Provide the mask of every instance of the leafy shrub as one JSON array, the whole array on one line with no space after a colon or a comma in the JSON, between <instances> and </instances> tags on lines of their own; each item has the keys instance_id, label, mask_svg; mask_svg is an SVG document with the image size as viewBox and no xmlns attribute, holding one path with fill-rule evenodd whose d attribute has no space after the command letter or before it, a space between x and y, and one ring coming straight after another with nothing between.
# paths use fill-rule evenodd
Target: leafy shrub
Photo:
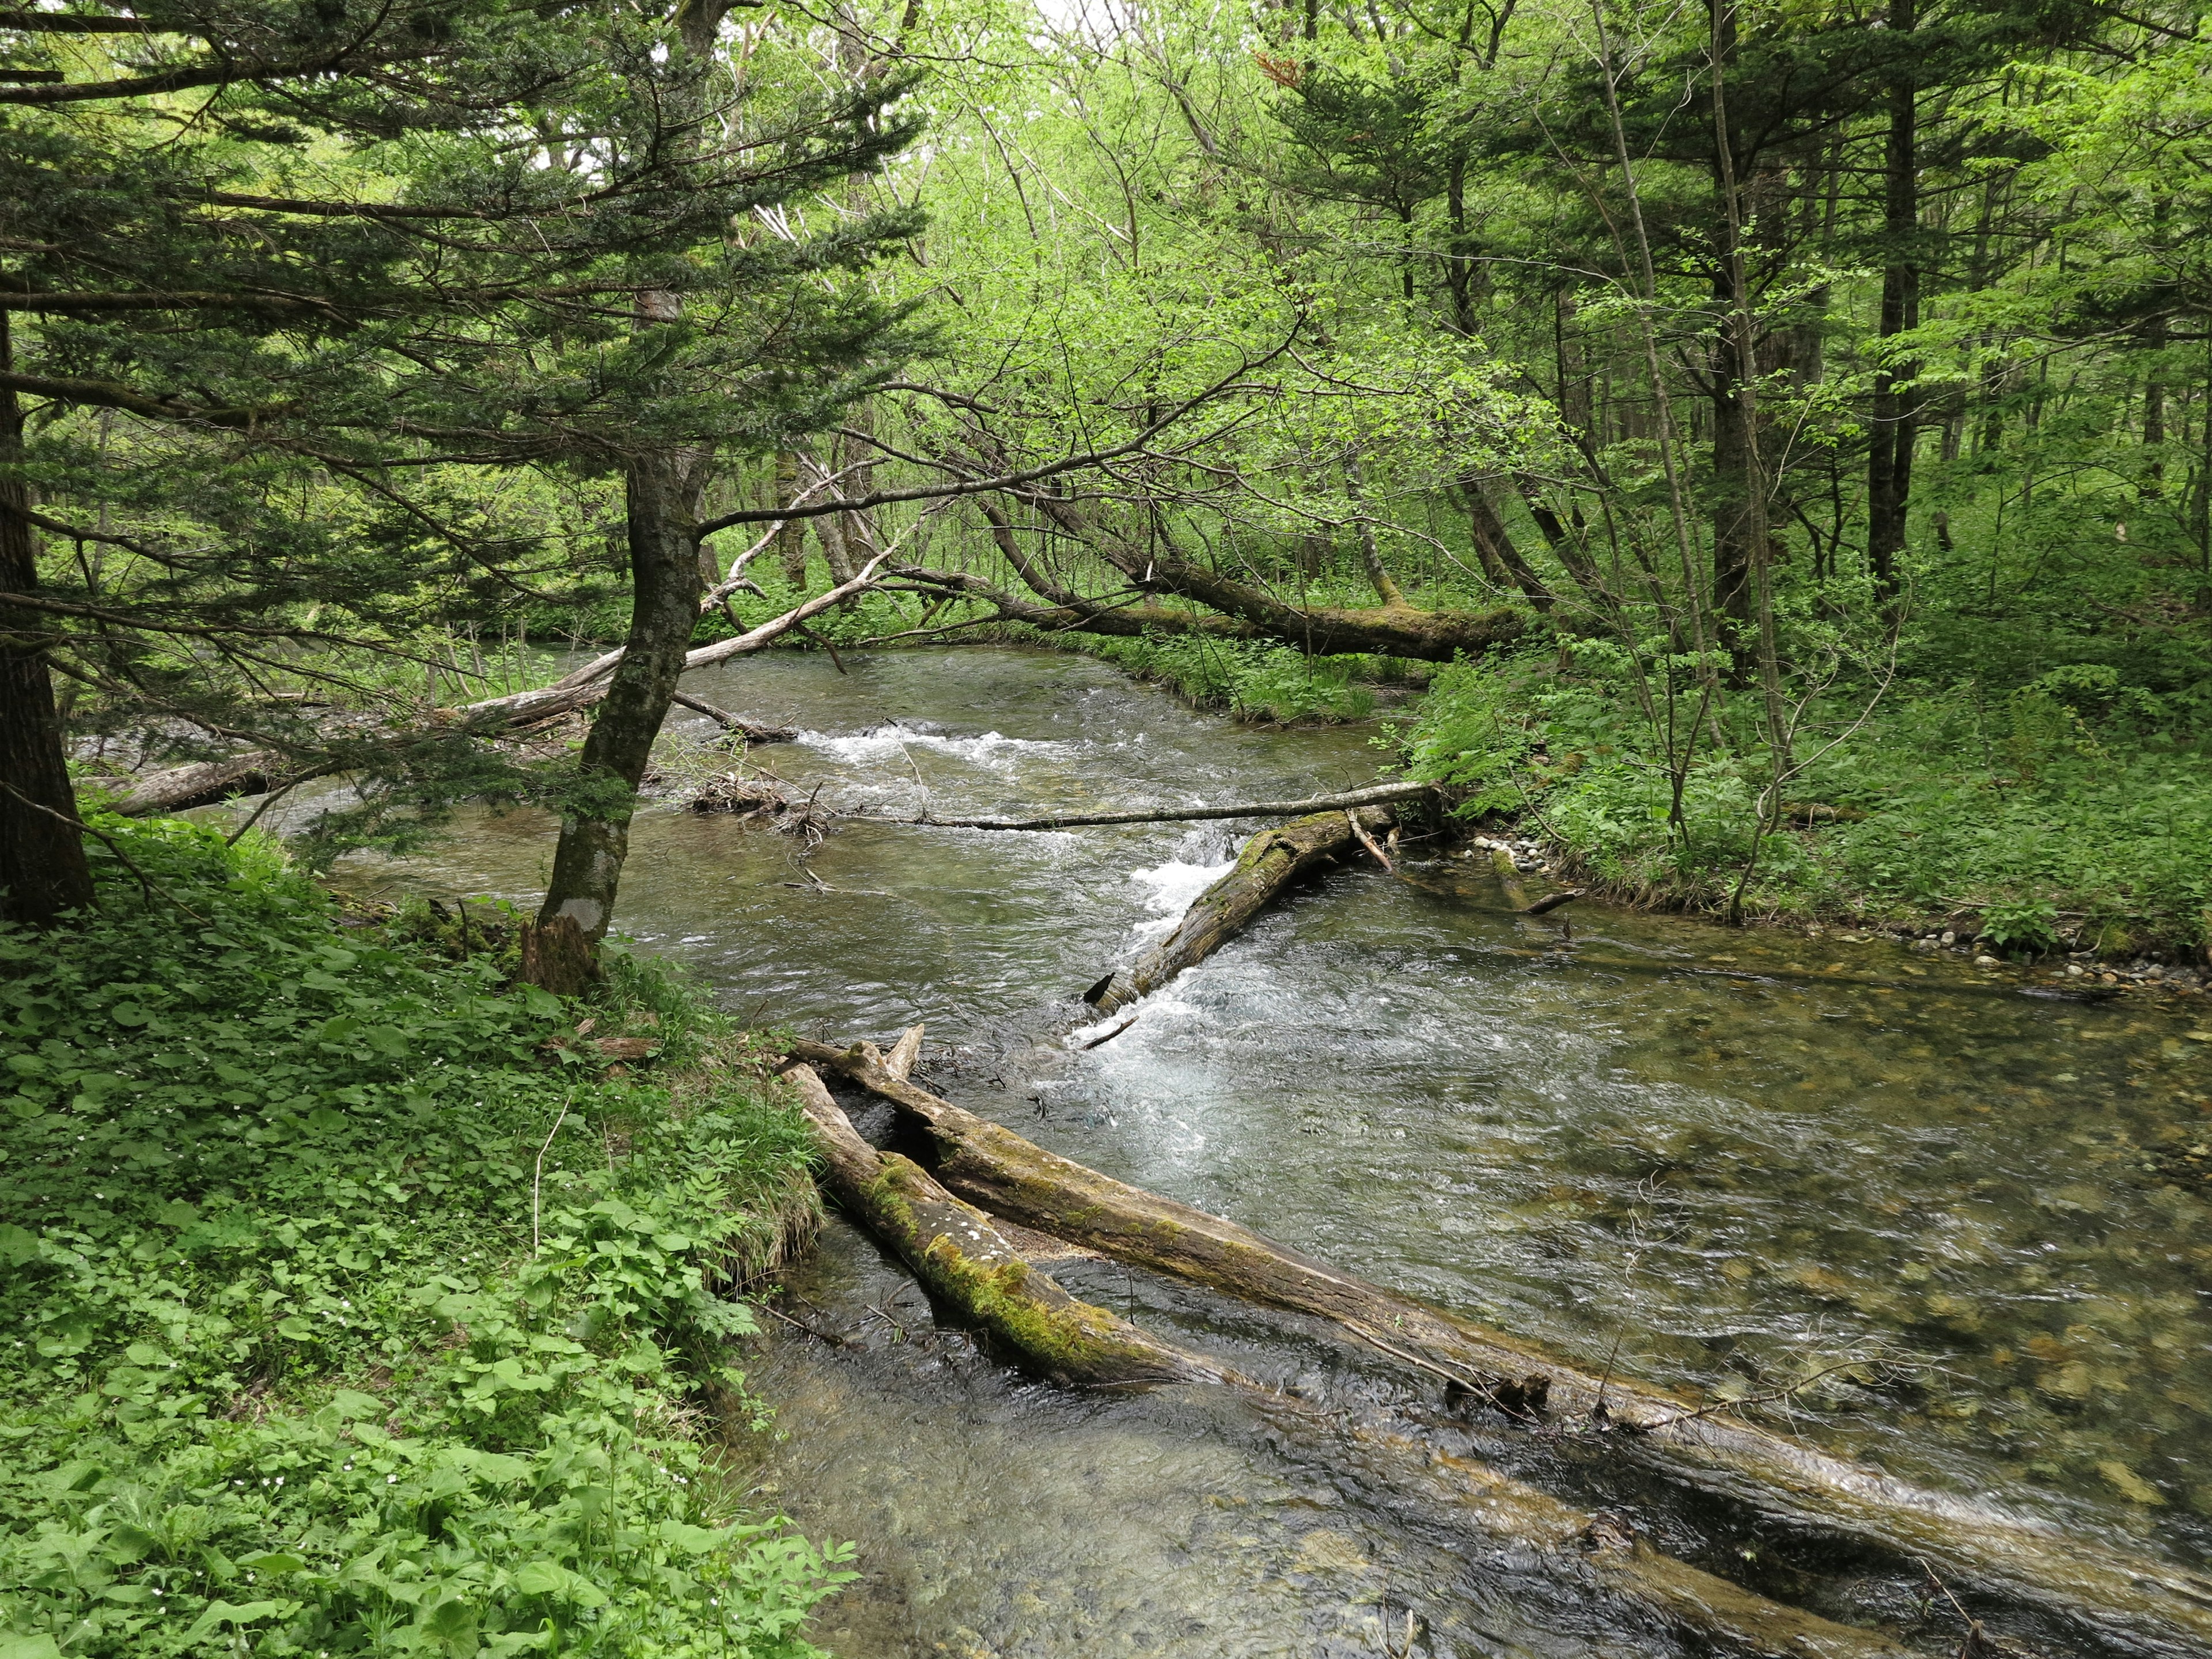
<instances>
[{"instance_id":1,"label":"leafy shrub","mask_svg":"<svg viewBox=\"0 0 2212 1659\"><path fill-rule=\"evenodd\" d=\"M2212 943L2212 771L2177 710L2196 706L2187 696L2132 690L2115 671L2094 664L2051 670L2000 696L1977 685L1895 687L1862 726L1848 693L1810 712L1802 751L1814 763L1791 784L1782 830L1763 835L1757 814L1765 766L1748 695L1721 697L1711 718L1726 741L1702 743L1683 780L1679 823L1663 748L1639 712L1618 647L1595 641L1555 654L1457 664L1440 672L1400 743L1409 774L1467 790L1462 814L1526 811L1594 875L1625 890L1704 904L1728 891L1757 843L1756 878L1747 896L1755 909L1929 915L1980 908L1993 941L2014 951L2046 951L2068 937L2194 950Z\"/></svg>"},{"instance_id":2,"label":"leafy shrub","mask_svg":"<svg viewBox=\"0 0 2212 1659\"><path fill-rule=\"evenodd\" d=\"M736 1523L699 1431L706 1394L743 1396L720 1356L751 1316L712 1287L770 1253L811 1200L799 1126L733 1059L733 1041L677 986L627 965L595 1015L604 1030L650 1030L665 1048L645 1077L602 1076L597 1052L568 1035L577 1011L537 990L510 991L481 957L440 962L344 920L264 843L229 852L204 830L100 820L153 891L97 844L105 908L64 932L0 934L0 1048L15 1092L0 1101L0 1649L12 1659L64 1656L410 1654L802 1655L805 1611L841 1578L838 1553L819 1551L773 1522Z\"/></svg>"}]
</instances>

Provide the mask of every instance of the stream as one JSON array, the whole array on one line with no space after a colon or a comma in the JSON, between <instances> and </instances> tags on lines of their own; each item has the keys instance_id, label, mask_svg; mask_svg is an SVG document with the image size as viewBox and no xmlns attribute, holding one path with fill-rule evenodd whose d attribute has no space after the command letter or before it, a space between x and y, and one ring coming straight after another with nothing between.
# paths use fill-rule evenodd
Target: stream
<instances>
[{"instance_id":1,"label":"stream","mask_svg":"<svg viewBox=\"0 0 2212 1659\"><path fill-rule=\"evenodd\" d=\"M2100 1003L2063 999L1875 937L1739 929L1581 902L1540 921L1515 915L1486 860L1411 843L1395 879L1367 860L1340 866L1145 1004L1127 1031L1087 1052L1066 1043L1070 999L1172 923L1254 824L1146 825L1015 835L848 822L800 866L799 842L760 825L658 806L639 817L616 924L643 950L681 960L740 1018L842 1042L927 1022L921 1082L1066 1156L1604 1370L1732 1399L1832 1449L2151 1553L2201 1565L2212 1552L2212 1200L2187 1152L2212 1136L2212 1002L2132 994ZM1316 1429L1219 1390L1080 1395L1033 1382L994 1364L864 1237L834 1218L744 1362L777 1428L732 1443L756 1503L856 1547L863 1579L823 1607L814 1638L842 1659L1401 1654L1456 1655L1670 1655L1674 1638L1557 1583L1456 1521L1450 1504ZM1376 729L1253 730L1197 713L1091 659L1013 647L847 656L772 653L690 677L686 687L726 708L803 731L755 758L833 804L896 814L1135 808L1325 793L1373 778ZM1100 1263L1060 1271L1069 1290L1341 1413L1396 1423L1590 1507L1619 1510L1670 1552L1836 1618L1911 1622L1923 1589L1912 1574L1666 1487L1584 1440L1528 1434L1448 1410L1431 1382L1332 1341L1313 1327ZM343 866L354 887L536 899L552 854L551 825L537 814L478 814L428 856ZM1996 1609L1996 1622L2049 1653L2080 1651L2057 1633ZM1958 1615L1942 1605L1917 1627L1931 1653L1957 1648ZM672 733L709 734L679 709Z\"/></svg>"}]
</instances>

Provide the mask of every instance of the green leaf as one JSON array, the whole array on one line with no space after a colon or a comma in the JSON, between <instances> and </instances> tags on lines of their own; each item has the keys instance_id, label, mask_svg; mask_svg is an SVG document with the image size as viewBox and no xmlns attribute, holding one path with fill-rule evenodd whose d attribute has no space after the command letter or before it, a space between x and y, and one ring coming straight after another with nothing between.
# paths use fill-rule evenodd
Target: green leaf
<instances>
[{"instance_id":1,"label":"green leaf","mask_svg":"<svg viewBox=\"0 0 2212 1659\"><path fill-rule=\"evenodd\" d=\"M0 1260L10 1266L20 1266L40 1259L42 1252L39 1237L14 1224L0 1224Z\"/></svg>"},{"instance_id":2,"label":"green leaf","mask_svg":"<svg viewBox=\"0 0 2212 1659\"><path fill-rule=\"evenodd\" d=\"M209 1604L185 1634L187 1644L200 1639L222 1625L240 1626L292 1612L300 1605L296 1601L269 1600L235 1604L219 1600Z\"/></svg>"},{"instance_id":3,"label":"green leaf","mask_svg":"<svg viewBox=\"0 0 2212 1659\"><path fill-rule=\"evenodd\" d=\"M277 1322L276 1328L280 1334L295 1340L311 1340L314 1335L313 1327L304 1318L296 1315L286 1317Z\"/></svg>"}]
</instances>

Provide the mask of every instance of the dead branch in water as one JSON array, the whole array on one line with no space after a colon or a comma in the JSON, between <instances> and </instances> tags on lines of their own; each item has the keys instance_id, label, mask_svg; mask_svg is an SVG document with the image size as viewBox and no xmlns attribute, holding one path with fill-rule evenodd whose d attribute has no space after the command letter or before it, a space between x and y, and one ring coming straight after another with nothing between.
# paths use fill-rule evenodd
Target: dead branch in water
<instances>
[{"instance_id":1,"label":"dead branch in water","mask_svg":"<svg viewBox=\"0 0 2212 1659\"><path fill-rule=\"evenodd\" d=\"M860 1136L811 1066L797 1063L784 1073L798 1091L833 1192L858 1221L897 1253L935 1297L1028 1369L1064 1383L1096 1388L1154 1387L1165 1383L1212 1383L1237 1389L1269 1417L1293 1419L1304 1431L1344 1435L1365 1455L1388 1458L1395 1484L1425 1483L1482 1534L1520 1558L1533 1553L1547 1571L1566 1583L1645 1607L1674 1626L1731 1651L1802 1659L1911 1659L1907 1650L1888 1638L1784 1606L1658 1552L1607 1516L1589 1513L1472 1461L1449 1456L1403 1434L1338 1419L1303 1401L1275 1393L1211 1358L1151 1335L1105 1310L1072 1297L1043 1271L1043 1261L1065 1258L1058 1239L1000 1227L899 1153L877 1152ZM871 1048L867 1065L888 1081L896 1082Z\"/></svg>"},{"instance_id":2,"label":"dead branch in water","mask_svg":"<svg viewBox=\"0 0 2212 1659\"><path fill-rule=\"evenodd\" d=\"M726 730L739 735L746 743L763 744L794 741L797 736L796 731L791 728L762 726L749 722L690 693L679 690L672 695L673 702L713 719Z\"/></svg>"},{"instance_id":3,"label":"dead branch in water","mask_svg":"<svg viewBox=\"0 0 2212 1659\"><path fill-rule=\"evenodd\" d=\"M1361 790L1291 801L1245 803L1229 805L1152 809L1101 814L1069 814L1028 818L942 818L926 814L909 819L876 819L917 826L996 830L1040 831L1106 825L1218 820L1244 817L1290 817L1341 811L1401 801L1433 793L1436 787L1426 783L1395 782L1375 785Z\"/></svg>"}]
</instances>

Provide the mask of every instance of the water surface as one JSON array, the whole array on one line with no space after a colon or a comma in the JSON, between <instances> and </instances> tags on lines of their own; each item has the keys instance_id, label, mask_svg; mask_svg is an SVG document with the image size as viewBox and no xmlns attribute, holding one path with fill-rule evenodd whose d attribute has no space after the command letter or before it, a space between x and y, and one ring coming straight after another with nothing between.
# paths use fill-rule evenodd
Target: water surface
<instances>
[{"instance_id":1,"label":"water surface","mask_svg":"<svg viewBox=\"0 0 2212 1659\"><path fill-rule=\"evenodd\" d=\"M2212 1540L2212 1203L2186 1155L2212 1133L2212 1006L2203 1000L2061 1001L1875 940L1743 930L1581 903L1540 921L1518 916L1485 862L1409 845L1395 879L1365 863L1339 867L1146 1004L1129 1030L1089 1053L1064 1047L1065 1001L1170 922L1253 825L1138 826L1025 836L848 823L813 853L760 825L659 808L639 819L617 923L646 948L684 960L744 1017L842 1039L928 1022L933 1086L1061 1152L1601 1367L1755 1403L1822 1370L1818 1386L1751 1407L1835 1449L2146 1550L2202 1562ZM922 1295L858 1236L837 1228L794 1279L791 1311L838 1346L783 1326L753 1357L784 1437L751 1452L761 1491L816 1533L855 1539L868 1577L824 1615L824 1640L839 1656L1381 1653L1415 1613L1418 1652L1659 1654L1668 1639L1560 1592L1495 1553L1405 1482L1235 1401L1178 1389L1140 1399L1071 1395L1011 1376L931 1319ZM830 802L897 815L1262 799L1358 786L1375 775L1373 728L1261 732L1198 714L1088 659L1015 649L848 657L771 655L692 677L701 696L805 734L754 758ZM1468 1443L1580 1500L1624 1505L1671 1547L1842 1615L1909 1613L1907 1585L1531 1443ZM1328 1403L1430 1421L1438 1401L1310 1333L1124 1273L1090 1267L1069 1286ZM550 860L550 825L520 814L473 818L433 858L352 869L355 882L532 899Z\"/></svg>"}]
</instances>

